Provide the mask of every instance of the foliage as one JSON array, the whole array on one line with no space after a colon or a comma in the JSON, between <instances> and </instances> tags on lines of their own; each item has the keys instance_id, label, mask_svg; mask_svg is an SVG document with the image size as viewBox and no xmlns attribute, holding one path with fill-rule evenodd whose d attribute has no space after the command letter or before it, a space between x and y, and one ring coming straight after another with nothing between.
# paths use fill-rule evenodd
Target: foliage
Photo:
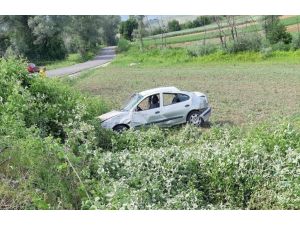
<instances>
[{"instance_id":1,"label":"foliage","mask_svg":"<svg viewBox=\"0 0 300 225\"><path fill-rule=\"evenodd\" d=\"M292 48L295 50L300 49L300 34L299 34L293 37L292 45Z\"/></svg>"},{"instance_id":2,"label":"foliage","mask_svg":"<svg viewBox=\"0 0 300 225\"><path fill-rule=\"evenodd\" d=\"M297 196L298 186L297 166L299 162L299 132L289 124L283 123L275 127L262 125L246 131L235 128L214 128L208 133L203 134L199 129L187 126L173 131L163 130L154 127L146 131L126 132L119 137L115 136L112 141L113 145L112 150L103 153L97 168L97 174L93 179L95 194L92 201L84 202L83 208L113 209L280 209L289 208L298 209L300 200Z\"/></svg>"},{"instance_id":3,"label":"foliage","mask_svg":"<svg viewBox=\"0 0 300 225\"><path fill-rule=\"evenodd\" d=\"M36 77L31 78L26 72L26 62L14 59L1 59L0 66L0 83L1 87L0 98L0 166L1 178L0 195L2 200L0 204L0 209L41 209L80 208L81 197L87 197L83 183L76 174L83 169L83 166L88 164L90 153L84 152L85 148L92 152L99 144L92 135L94 131L95 116L101 114L105 108L102 101L84 96L56 80L43 79ZM65 134L62 139L61 133Z\"/></svg>"},{"instance_id":4,"label":"foliage","mask_svg":"<svg viewBox=\"0 0 300 225\"><path fill-rule=\"evenodd\" d=\"M168 29L171 33L173 31L177 31L181 30L180 23L179 25L179 21L175 20L172 20L168 22Z\"/></svg>"},{"instance_id":5,"label":"foliage","mask_svg":"<svg viewBox=\"0 0 300 225\"><path fill-rule=\"evenodd\" d=\"M300 121L298 117L283 119L282 117L271 122L241 127L213 124L212 128L204 130L189 125L165 130L155 127L118 134L101 129L98 122L94 117L105 110L103 103L92 98L84 96L56 80L36 78L28 78L25 62L13 59L2 59L0 63L1 100L0 105L0 185L1 209L300 209L299 182ZM48 121L53 121L62 126L65 137L63 141L50 133L44 132ZM166 51L166 55L171 53Z\"/></svg>"},{"instance_id":6,"label":"foliage","mask_svg":"<svg viewBox=\"0 0 300 225\"><path fill-rule=\"evenodd\" d=\"M286 31L286 27L281 23L278 17L279 16L264 16L262 22L263 23L262 26L266 35L266 37L270 42L272 44L279 43L277 42L282 42L285 44L290 44L292 40L292 38L291 34Z\"/></svg>"},{"instance_id":7,"label":"foliage","mask_svg":"<svg viewBox=\"0 0 300 225\"><path fill-rule=\"evenodd\" d=\"M240 36L235 40L228 44L227 43L227 47L224 50L229 53L234 53L246 51L252 51L256 52L260 50L262 45L262 38L258 35L253 35L247 34L249 35L241 36Z\"/></svg>"},{"instance_id":8,"label":"foliage","mask_svg":"<svg viewBox=\"0 0 300 225\"><path fill-rule=\"evenodd\" d=\"M190 55L195 56L202 56L211 54L216 52L218 49L217 45L213 44L204 44L206 45L201 45L189 47L187 48Z\"/></svg>"},{"instance_id":9,"label":"foliage","mask_svg":"<svg viewBox=\"0 0 300 225\"><path fill-rule=\"evenodd\" d=\"M0 16L0 26L6 29L1 29L0 34L0 56L4 56L7 51L10 54L20 55L34 61L51 60L59 60L64 59L67 53L73 53L78 52L84 58L89 51L98 51L97 47L104 43L107 44L115 44L116 40L115 37L120 20L120 16Z\"/></svg>"},{"instance_id":10,"label":"foliage","mask_svg":"<svg viewBox=\"0 0 300 225\"><path fill-rule=\"evenodd\" d=\"M132 37L133 30L138 28L138 23L135 17L134 16L130 16L128 20L121 22L119 31L122 36L123 37L128 40L131 41L133 40L133 35Z\"/></svg>"},{"instance_id":11,"label":"foliage","mask_svg":"<svg viewBox=\"0 0 300 225\"><path fill-rule=\"evenodd\" d=\"M275 51L289 51L291 49L291 45L289 44L283 43L285 42L279 41L281 42L278 42L272 45L272 50Z\"/></svg>"},{"instance_id":12,"label":"foliage","mask_svg":"<svg viewBox=\"0 0 300 225\"><path fill-rule=\"evenodd\" d=\"M156 27L151 30L151 35L155 35L164 33L164 30L159 26L160 27Z\"/></svg>"},{"instance_id":13,"label":"foliage","mask_svg":"<svg viewBox=\"0 0 300 225\"><path fill-rule=\"evenodd\" d=\"M116 45L116 36L120 22L120 17L118 16L111 15L109 16L103 16L102 19L102 29L103 31L101 33L103 37L103 43L107 44L108 45Z\"/></svg>"},{"instance_id":14,"label":"foliage","mask_svg":"<svg viewBox=\"0 0 300 225\"><path fill-rule=\"evenodd\" d=\"M116 60L112 62L113 65L124 66L129 66L133 63L134 65L155 67L158 65L175 65L179 63L184 64L199 64L213 63L252 62L260 62L264 61L271 62L275 61L278 62L288 62L293 63L299 61L299 51L288 52L273 50L272 47L263 47L263 42L259 36L253 35L255 36L241 36L237 42L228 45L228 49L219 50L218 46L211 44L206 44L205 46L199 45L195 45L184 48L177 47L171 48L171 47L163 49L152 47L143 52L139 51L136 45L132 45L128 51L118 55ZM267 50L267 52L263 51Z\"/></svg>"},{"instance_id":15,"label":"foliage","mask_svg":"<svg viewBox=\"0 0 300 225\"><path fill-rule=\"evenodd\" d=\"M126 39L122 38L120 38L118 42L118 46L117 48L118 52L123 52L129 50L130 46L129 40L128 42Z\"/></svg>"},{"instance_id":16,"label":"foliage","mask_svg":"<svg viewBox=\"0 0 300 225\"><path fill-rule=\"evenodd\" d=\"M213 22L212 17L210 16L199 16L201 17L197 17L196 20L193 21L194 26L197 27L204 26L209 24Z\"/></svg>"}]
</instances>

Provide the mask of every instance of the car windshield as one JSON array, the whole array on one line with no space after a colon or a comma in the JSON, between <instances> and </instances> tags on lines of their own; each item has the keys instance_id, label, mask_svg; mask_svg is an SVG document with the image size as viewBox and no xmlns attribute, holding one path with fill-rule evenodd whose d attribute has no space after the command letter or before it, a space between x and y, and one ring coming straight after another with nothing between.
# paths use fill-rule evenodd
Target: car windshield
<instances>
[{"instance_id":1,"label":"car windshield","mask_svg":"<svg viewBox=\"0 0 300 225\"><path fill-rule=\"evenodd\" d=\"M125 111L129 111L137 102L143 98L143 96L137 93L135 93L135 95L134 93L128 101L125 101L127 102L123 105L122 110Z\"/></svg>"}]
</instances>

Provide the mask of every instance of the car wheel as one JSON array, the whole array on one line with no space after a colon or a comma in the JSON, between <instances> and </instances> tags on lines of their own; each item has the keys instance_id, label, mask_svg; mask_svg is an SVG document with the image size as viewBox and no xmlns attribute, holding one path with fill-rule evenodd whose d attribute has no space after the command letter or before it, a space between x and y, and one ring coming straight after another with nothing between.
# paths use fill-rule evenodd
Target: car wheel
<instances>
[{"instance_id":1,"label":"car wheel","mask_svg":"<svg viewBox=\"0 0 300 225\"><path fill-rule=\"evenodd\" d=\"M187 122L193 125L197 126L201 126L203 122L202 118L200 117L201 113L197 111L193 111L189 113L187 117Z\"/></svg>"},{"instance_id":2,"label":"car wheel","mask_svg":"<svg viewBox=\"0 0 300 225\"><path fill-rule=\"evenodd\" d=\"M121 125L116 125L113 129L113 131L120 133L129 129L129 127L125 125L119 124Z\"/></svg>"}]
</instances>

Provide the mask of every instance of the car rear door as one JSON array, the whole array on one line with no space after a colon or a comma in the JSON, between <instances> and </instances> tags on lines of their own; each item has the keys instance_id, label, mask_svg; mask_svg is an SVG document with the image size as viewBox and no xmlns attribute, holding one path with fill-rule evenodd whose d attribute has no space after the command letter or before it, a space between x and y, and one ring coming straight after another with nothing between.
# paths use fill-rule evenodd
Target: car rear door
<instances>
[{"instance_id":1,"label":"car rear door","mask_svg":"<svg viewBox=\"0 0 300 225\"><path fill-rule=\"evenodd\" d=\"M189 95L181 93L163 93L162 96L163 101L163 105L162 114L165 121L164 120L164 125L167 126L178 124L186 122L186 117L191 108L191 98Z\"/></svg>"}]
</instances>

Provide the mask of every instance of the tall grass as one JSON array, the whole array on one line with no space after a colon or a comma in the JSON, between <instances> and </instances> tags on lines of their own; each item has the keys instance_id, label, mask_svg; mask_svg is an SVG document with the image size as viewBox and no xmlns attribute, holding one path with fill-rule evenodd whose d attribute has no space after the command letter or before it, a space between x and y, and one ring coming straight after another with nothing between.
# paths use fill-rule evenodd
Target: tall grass
<instances>
[{"instance_id":1,"label":"tall grass","mask_svg":"<svg viewBox=\"0 0 300 225\"><path fill-rule=\"evenodd\" d=\"M295 63L299 62L300 58L300 50L292 51L267 51L269 52L262 51L258 52L250 51L240 52L233 54L227 53L222 50L217 48L201 49L197 52L197 46L193 47L183 48L168 48L162 49L156 48L148 49L142 52L137 48L133 45L128 51L118 55L116 60L113 61L113 65L120 66L151 66L155 67L159 65L164 66L182 64L180 65L188 64L223 63L237 63L258 62L275 63L273 62L291 63ZM206 54L202 54L204 50Z\"/></svg>"}]
</instances>

